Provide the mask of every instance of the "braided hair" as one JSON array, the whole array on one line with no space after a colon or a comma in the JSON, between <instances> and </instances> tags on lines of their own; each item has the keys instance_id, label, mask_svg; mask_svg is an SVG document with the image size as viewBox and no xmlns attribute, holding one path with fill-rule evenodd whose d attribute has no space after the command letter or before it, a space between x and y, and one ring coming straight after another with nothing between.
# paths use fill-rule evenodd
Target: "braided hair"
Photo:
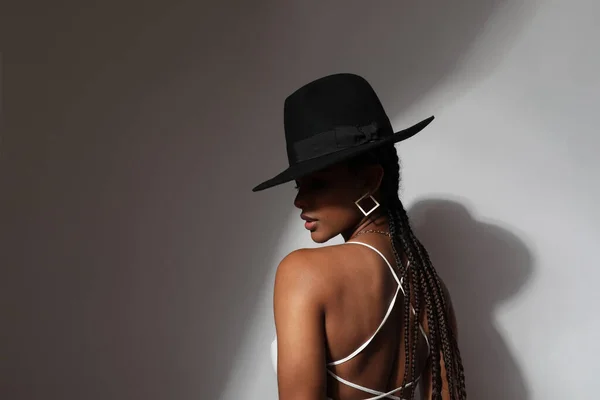
<instances>
[{"instance_id":1,"label":"braided hair","mask_svg":"<svg viewBox=\"0 0 600 400\"><path fill-rule=\"evenodd\" d=\"M445 291L425 248L411 229L408 216L398 195L400 179L400 165L398 156L394 145L387 145L362 154L348 162L350 170L356 170L363 166L371 164L379 164L385 169L380 188L382 209L387 212L389 228L392 239L392 247L394 256L403 278L405 297L413 301L405 301L403 327L404 335L405 361L404 384L415 380L416 351L420 317L424 310L426 313L429 333L428 338L431 349L432 400L442 400L442 360L446 369L446 379L451 400L466 400L466 393L464 371L456 338L450 322L449 313L449 300L445 295ZM408 268L402 267L401 256L403 252L410 262ZM415 391L411 388L406 394L401 391L399 396L408 395L412 399ZM426 308L422 309L423 302ZM414 301L414 306L410 305Z\"/></svg>"}]
</instances>

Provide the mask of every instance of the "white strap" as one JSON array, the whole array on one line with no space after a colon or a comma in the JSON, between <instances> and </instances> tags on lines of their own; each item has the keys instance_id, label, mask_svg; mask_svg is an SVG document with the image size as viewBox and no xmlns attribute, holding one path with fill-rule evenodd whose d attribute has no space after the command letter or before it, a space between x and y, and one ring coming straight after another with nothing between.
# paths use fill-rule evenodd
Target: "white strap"
<instances>
[{"instance_id":1,"label":"white strap","mask_svg":"<svg viewBox=\"0 0 600 400\"><path fill-rule=\"evenodd\" d=\"M363 349L367 347L377 334L383 326L391 313L395 303L398 294L400 289L399 285L396 290L392 300L389 306L386 314L376 331L375 331L371 337L352 353L346 357L340 360L328 363L327 365L330 366L338 365L344 363L349 360L353 358L360 353Z\"/></svg>"},{"instance_id":2,"label":"white strap","mask_svg":"<svg viewBox=\"0 0 600 400\"><path fill-rule=\"evenodd\" d=\"M369 244L357 241L349 241L345 243L353 243L362 245L370 248L379 254L384 260L388 266L400 288L400 289L406 298L406 293L403 287L403 278L398 279L395 271L385 256L377 249ZM430 344L427 336L422 326L419 321L419 326L420 330L426 341L428 349L428 353L430 353ZM416 317L416 312L412 304L410 306L412 312ZM411 267L410 266L410 262L407 263L407 268ZM393 301L395 301L395 296Z\"/></svg>"},{"instance_id":3,"label":"white strap","mask_svg":"<svg viewBox=\"0 0 600 400\"><path fill-rule=\"evenodd\" d=\"M385 398L389 398L395 400L402 400L401 398L393 395L395 393L403 389L405 389L417 384L420 380L420 376L414 380L404 385L394 389L388 392L382 392L364 387L360 385L353 383L342 378L327 369L328 374L340 382L348 386L361 391L372 394L377 396L364 399L365 400L376 400Z\"/></svg>"},{"instance_id":4,"label":"white strap","mask_svg":"<svg viewBox=\"0 0 600 400\"><path fill-rule=\"evenodd\" d=\"M366 348L374 338L381 329L385 323L392 311L396 301L399 290L402 290L404 293L401 283L391 265L385 256L378 250L372 246L368 244L361 242L353 242L349 241L348 243L353 243L362 245L370 248L376 252L384 259L396 281L398 284L394 295L390 303L387 311L383 319L377 329L368 340L364 343L352 353L346 357L340 360L334 361L327 364L328 366L332 366L341 364L346 362L353 358Z\"/></svg>"},{"instance_id":5,"label":"white strap","mask_svg":"<svg viewBox=\"0 0 600 400\"><path fill-rule=\"evenodd\" d=\"M374 398L378 399L383 398L378 396L385 395L389 395L388 394L375 390L364 387L346 380L340 377L329 370L327 370L328 374L340 382L348 386L361 391L375 395L376 397L372 397L368 399L374 399ZM392 396L390 392L389 397L395 400L403 400L396 396Z\"/></svg>"},{"instance_id":6,"label":"white strap","mask_svg":"<svg viewBox=\"0 0 600 400\"><path fill-rule=\"evenodd\" d=\"M400 289L406 298L406 293L402 285L403 279L398 279L397 275L392 266L384 255L374 247L366 243L355 241L349 241L345 243L353 243L362 245L370 248L380 255L384 260L388 266L398 285L389 306L385 316L377 329L370 338L351 354L340 360L328 363L328 367L341 364L353 358L361 352L374 338L383 326L391 313L396 301ZM378 400L386 398L397 400L404 400L399 397L392 395L405 388L415 385L420 379L420 375L413 381L406 384L400 387L385 393L358 385L342 378L327 369L328 374L338 381L353 388L376 395L364 400ZM431 350L428 338L420 322L418 322L421 333L425 339L428 349L428 355ZM413 314L417 314L411 303L410 308ZM407 268L411 265L408 262Z\"/></svg>"},{"instance_id":7,"label":"white strap","mask_svg":"<svg viewBox=\"0 0 600 400\"><path fill-rule=\"evenodd\" d=\"M394 278L399 285L401 285L401 280L399 280L394 269L390 263L384 255L377 249L369 244L357 241L349 241L345 243L348 244L357 244L365 246L370 248L381 256L388 266Z\"/></svg>"}]
</instances>

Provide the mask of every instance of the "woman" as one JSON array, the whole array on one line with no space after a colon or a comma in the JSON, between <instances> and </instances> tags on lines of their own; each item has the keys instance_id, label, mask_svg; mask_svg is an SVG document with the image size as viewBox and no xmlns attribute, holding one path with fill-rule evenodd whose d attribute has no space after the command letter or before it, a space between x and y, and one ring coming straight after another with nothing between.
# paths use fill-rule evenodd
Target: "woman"
<instances>
[{"instance_id":1,"label":"woman","mask_svg":"<svg viewBox=\"0 0 600 400\"><path fill-rule=\"evenodd\" d=\"M323 243L341 233L345 244L295 250L283 259L277 269L274 292L274 311L277 336L272 347L280 400L437 399L466 399L463 367L457 343L456 323L449 294L432 265L426 250L413 233L405 210L399 198L399 163L394 144L415 135L432 121L432 117L395 134L376 94L366 80L354 74L335 74L313 81L294 92L285 100L284 119L289 168L252 189L257 191L294 180L299 190L294 202L314 242Z\"/></svg>"}]
</instances>

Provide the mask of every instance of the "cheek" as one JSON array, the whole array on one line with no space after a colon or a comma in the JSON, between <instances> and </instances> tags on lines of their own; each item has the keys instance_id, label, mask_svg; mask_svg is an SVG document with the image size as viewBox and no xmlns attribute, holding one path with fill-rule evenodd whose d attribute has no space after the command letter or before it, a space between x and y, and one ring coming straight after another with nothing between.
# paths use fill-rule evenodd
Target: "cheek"
<instances>
[{"instance_id":1,"label":"cheek","mask_svg":"<svg viewBox=\"0 0 600 400\"><path fill-rule=\"evenodd\" d=\"M338 196L334 202L332 198L328 201L324 201L320 204L319 211L319 219L333 229L344 229L356 219L356 205L351 201L340 201ZM326 198L321 200L327 200Z\"/></svg>"}]
</instances>

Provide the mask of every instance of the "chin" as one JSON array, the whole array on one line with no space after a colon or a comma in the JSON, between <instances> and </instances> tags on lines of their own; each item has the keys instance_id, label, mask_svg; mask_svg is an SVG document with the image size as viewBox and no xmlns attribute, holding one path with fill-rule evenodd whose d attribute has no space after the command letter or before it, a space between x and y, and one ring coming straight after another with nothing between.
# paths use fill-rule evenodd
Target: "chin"
<instances>
[{"instance_id":1,"label":"chin","mask_svg":"<svg viewBox=\"0 0 600 400\"><path fill-rule=\"evenodd\" d=\"M309 232L311 233L311 239L316 243L324 243L331 239L333 237L318 231L318 229L314 231Z\"/></svg>"}]
</instances>

